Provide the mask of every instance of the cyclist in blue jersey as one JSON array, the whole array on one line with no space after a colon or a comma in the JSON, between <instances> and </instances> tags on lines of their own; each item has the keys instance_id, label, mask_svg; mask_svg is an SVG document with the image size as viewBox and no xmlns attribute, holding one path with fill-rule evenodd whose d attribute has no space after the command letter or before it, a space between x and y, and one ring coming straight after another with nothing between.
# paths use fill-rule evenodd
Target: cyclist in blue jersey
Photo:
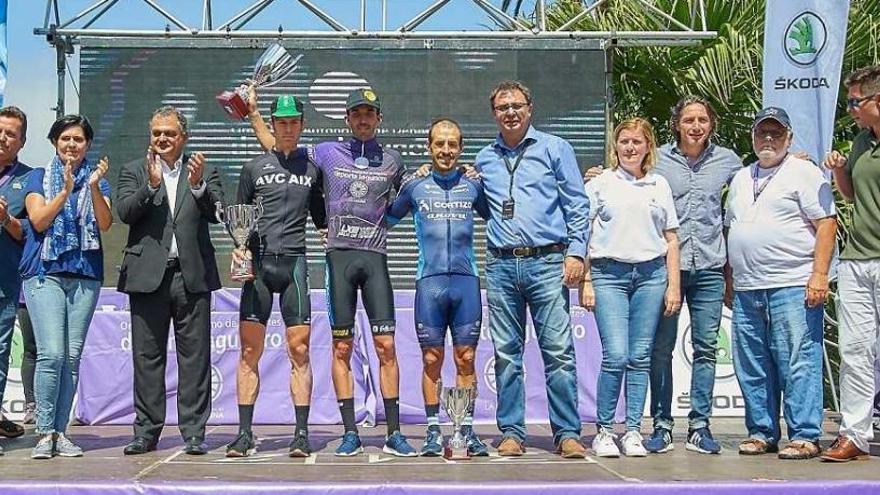
<instances>
[{"instance_id":1,"label":"cyclist in blue jersey","mask_svg":"<svg viewBox=\"0 0 880 495\"><path fill-rule=\"evenodd\" d=\"M422 456L439 456L442 451L442 436L439 425L439 398L437 392L444 356L444 344L447 328L451 329L457 375L456 384L460 387L476 387L476 377L474 363L476 346L479 340L482 312L479 281L473 248L474 210L485 219L489 214L481 183L463 176L457 165L462 149L462 137L459 125L451 119L440 119L433 123L428 134L428 145L432 159L432 172L426 176L413 175L402 187L386 216L387 224L394 225L409 212L413 213L419 248L415 310L416 330L423 357L422 385L428 428L421 452ZM487 446L473 432L473 409L463 423L462 432L466 436L469 455L488 456Z\"/></svg>"}]
</instances>

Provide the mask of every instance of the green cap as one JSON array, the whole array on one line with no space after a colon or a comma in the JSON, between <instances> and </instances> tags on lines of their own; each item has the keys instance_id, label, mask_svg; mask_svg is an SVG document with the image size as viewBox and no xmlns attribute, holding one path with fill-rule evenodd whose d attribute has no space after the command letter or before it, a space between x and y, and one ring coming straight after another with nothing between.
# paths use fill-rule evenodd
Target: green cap
<instances>
[{"instance_id":1,"label":"green cap","mask_svg":"<svg viewBox=\"0 0 880 495\"><path fill-rule=\"evenodd\" d=\"M281 95L271 103L270 112L271 116L280 118L285 117L301 117L303 113L303 104L301 100L291 95Z\"/></svg>"},{"instance_id":2,"label":"green cap","mask_svg":"<svg viewBox=\"0 0 880 495\"><path fill-rule=\"evenodd\" d=\"M375 92L370 88L361 88L352 92L348 97L346 104L346 111L349 111L358 106L365 105L375 108L377 112L380 111L380 102Z\"/></svg>"}]
</instances>

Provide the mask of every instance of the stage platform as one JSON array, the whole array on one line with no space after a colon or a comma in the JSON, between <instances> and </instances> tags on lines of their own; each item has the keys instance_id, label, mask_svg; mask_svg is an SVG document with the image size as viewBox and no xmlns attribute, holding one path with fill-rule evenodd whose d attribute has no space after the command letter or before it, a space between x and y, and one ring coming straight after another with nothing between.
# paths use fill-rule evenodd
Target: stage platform
<instances>
[{"instance_id":1,"label":"stage platform","mask_svg":"<svg viewBox=\"0 0 880 495\"><path fill-rule=\"evenodd\" d=\"M818 461L781 461L774 455L747 457L736 454L736 445L743 437L742 419L715 419L713 429L726 450L718 457L687 452L683 444L684 431L676 430L676 449L671 453L640 458L564 460L555 455L548 425L530 425L526 456L519 458L503 458L496 456L449 463L441 458L396 458L380 452L385 428L360 428L367 452L354 458L337 458L332 453L339 441L340 427L318 425L311 430L313 447L318 453L307 459L290 459L286 454L292 428L287 426L255 426L260 442L257 454L245 459L226 459L224 445L235 437L235 426L209 427L207 443L211 451L207 456L190 456L180 453L181 442L175 428L167 428L158 451L140 456L123 457L121 448L129 441L131 428L118 426L73 426L68 433L87 451L83 458L35 461L28 457L36 439L30 431L23 438L2 441L7 454L0 458L0 495L33 495L51 493L82 495L127 494L163 495L178 494L341 494L448 495L456 492L484 495L566 495L571 493L656 494L811 494L880 493L880 462L876 459L840 464L822 463ZM476 429L495 446L500 439L493 425L482 425ZM406 426L403 431L419 447L424 427ZM837 425L828 421L823 447L829 445ZM588 445L596 431L591 424L584 427L583 441ZM880 455L880 444L872 452Z\"/></svg>"}]
</instances>

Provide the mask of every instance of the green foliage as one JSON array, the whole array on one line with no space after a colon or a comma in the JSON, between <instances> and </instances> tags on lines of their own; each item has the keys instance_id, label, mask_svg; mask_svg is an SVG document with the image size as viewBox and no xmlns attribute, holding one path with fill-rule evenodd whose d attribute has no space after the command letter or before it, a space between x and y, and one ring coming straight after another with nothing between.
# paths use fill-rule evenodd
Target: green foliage
<instances>
[{"instance_id":1,"label":"green foliage","mask_svg":"<svg viewBox=\"0 0 880 495\"><path fill-rule=\"evenodd\" d=\"M672 139L667 125L669 110L681 97L691 94L703 96L711 102L721 117L716 141L746 155L750 154L751 147L749 135L752 118L761 105L765 0L705 0L707 29L719 32L717 37L695 46L620 47L613 53L614 85L614 121L637 115L651 119L662 141ZM852 0L848 33L843 65L844 74L863 66L880 63L880 0ZM669 20L648 13L640 3L632 0L607 0L602 6L573 26L572 30L633 31L677 29ZM694 0L653 0L653 4L683 24L694 27L701 24L701 19L693 15ZM584 10L581 0L556 0L548 10L548 29L555 29ZM845 91L841 91L836 127L836 138L842 146L855 135L852 120L845 112ZM806 43L808 28L802 26L799 31Z\"/></svg>"},{"instance_id":2,"label":"green foliage","mask_svg":"<svg viewBox=\"0 0 880 495\"><path fill-rule=\"evenodd\" d=\"M693 94L707 98L720 115L716 141L747 156L751 155L750 128L753 116L761 105L765 0L705 0L707 29L717 31L718 37L695 46L618 47L613 54L614 100L612 120L617 122L630 116L641 116L651 120L661 142L672 139L667 123L671 107L682 97ZM842 70L844 76L857 68L880 63L880 0L851 0L847 37ZM670 21L645 10L636 0L607 0L604 4L571 28L572 30L645 31L676 29ZM857 130L845 107L846 91L843 87L839 96L835 126L835 148L846 153ZM686 26L701 25L701 19L693 17L694 0L654 0L650 2ZM584 10L581 0L557 0L548 11L548 29L555 29ZM846 243L852 220L852 206L837 195L840 248ZM812 26L807 23L796 26L794 36L801 54L812 51ZM826 304L826 341L837 343L836 313L833 303ZM836 346L827 346L831 376L836 376L839 363ZM826 380L826 405L831 406L830 383Z\"/></svg>"}]
</instances>

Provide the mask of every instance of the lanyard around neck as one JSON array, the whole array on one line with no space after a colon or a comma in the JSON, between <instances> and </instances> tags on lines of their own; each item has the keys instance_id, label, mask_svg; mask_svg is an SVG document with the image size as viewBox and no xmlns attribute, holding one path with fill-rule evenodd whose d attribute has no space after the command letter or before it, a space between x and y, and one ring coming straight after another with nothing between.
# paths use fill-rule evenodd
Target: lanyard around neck
<instances>
[{"instance_id":1,"label":"lanyard around neck","mask_svg":"<svg viewBox=\"0 0 880 495\"><path fill-rule=\"evenodd\" d=\"M754 170L752 175L753 179L753 203L757 201L760 195L782 167L782 163L780 163L772 173L767 176L763 183L759 187L758 182L758 173L760 169L759 165L757 164L754 165Z\"/></svg>"},{"instance_id":2,"label":"lanyard around neck","mask_svg":"<svg viewBox=\"0 0 880 495\"><path fill-rule=\"evenodd\" d=\"M502 158L505 164L510 177L509 188L509 198L513 199L512 198L513 189L514 181L514 177L515 173L519 166L525 154L526 150L530 143L530 142L524 143L515 160L512 165L510 161L506 154L502 154Z\"/></svg>"}]
</instances>

